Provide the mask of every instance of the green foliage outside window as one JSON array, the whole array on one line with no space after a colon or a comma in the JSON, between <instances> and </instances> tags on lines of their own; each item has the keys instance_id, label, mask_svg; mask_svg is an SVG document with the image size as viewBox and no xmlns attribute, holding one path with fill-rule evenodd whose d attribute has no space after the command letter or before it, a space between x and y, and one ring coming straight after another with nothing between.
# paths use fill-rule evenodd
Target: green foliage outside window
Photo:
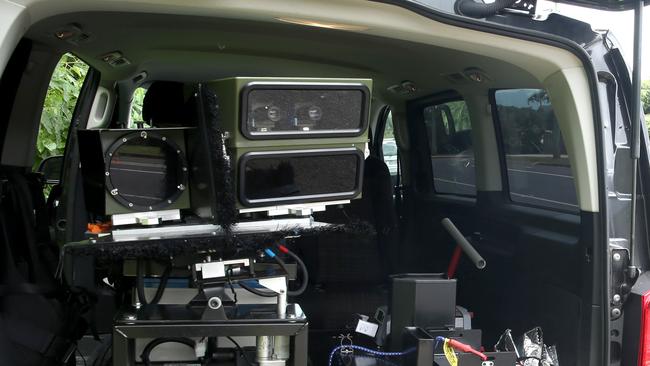
<instances>
[{"instance_id":1,"label":"green foliage outside window","mask_svg":"<svg viewBox=\"0 0 650 366\"><path fill-rule=\"evenodd\" d=\"M647 80L642 83L642 88L641 95L642 103L645 115L646 126L650 129L650 80Z\"/></svg>"},{"instance_id":2,"label":"green foliage outside window","mask_svg":"<svg viewBox=\"0 0 650 366\"><path fill-rule=\"evenodd\" d=\"M147 90L143 88L137 88L134 92L131 107L130 118L131 116L131 123L140 122L144 121L142 115L143 101Z\"/></svg>"},{"instance_id":3,"label":"green foliage outside window","mask_svg":"<svg viewBox=\"0 0 650 366\"><path fill-rule=\"evenodd\" d=\"M71 54L64 54L56 67L50 81L42 112L37 144L35 167L45 158L56 155L63 155L69 128L80 91L89 68L87 64Z\"/></svg>"}]
</instances>

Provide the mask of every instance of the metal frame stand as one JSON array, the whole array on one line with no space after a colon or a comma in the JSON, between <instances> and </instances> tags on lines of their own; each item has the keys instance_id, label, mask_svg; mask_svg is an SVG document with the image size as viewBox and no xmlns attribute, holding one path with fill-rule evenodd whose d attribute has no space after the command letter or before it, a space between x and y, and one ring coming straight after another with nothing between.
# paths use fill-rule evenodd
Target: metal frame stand
<instances>
[{"instance_id":1,"label":"metal frame stand","mask_svg":"<svg viewBox=\"0 0 650 366\"><path fill-rule=\"evenodd\" d=\"M163 319L162 317L154 318L136 315L143 311L140 309L133 312L121 312L113 323L113 364L123 366L136 366L135 339L139 338L178 337L209 337L242 336L288 336L291 340L292 356L286 365L299 366L307 365L308 329L308 322L306 318L270 319L255 318L224 320L207 320L198 318L189 320ZM146 305L146 313L169 314L186 312L188 308L183 305Z\"/></svg>"}]
</instances>

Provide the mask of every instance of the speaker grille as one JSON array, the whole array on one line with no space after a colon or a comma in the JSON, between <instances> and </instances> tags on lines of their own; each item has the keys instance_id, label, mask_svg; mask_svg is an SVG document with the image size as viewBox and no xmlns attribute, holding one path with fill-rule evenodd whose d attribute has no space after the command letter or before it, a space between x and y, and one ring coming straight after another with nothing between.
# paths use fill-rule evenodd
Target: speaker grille
<instances>
[{"instance_id":1,"label":"speaker grille","mask_svg":"<svg viewBox=\"0 0 650 366\"><path fill-rule=\"evenodd\" d=\"M361 173L363 156L359 150L347 149L316 150L281 152L257 152L244 155L240 165L240 199L246 206L262 206L291 203L353 198L359 194L361 185Z\"/></svg>"},{"instance_id":2,"label":"speaker grille","mask_svg":"<svg viewBox=\"0 0 650 366\"><path fill-rule=\"evenodd\" d=\"M326 86L322 85L274 85L251 83L243 90L242 101L242 134L251 139L304 138L317 136L321 137L332 136L359 136L365 129L366 124L369 93L365 86L355 84Z\"/></svg>"}]
</instances>

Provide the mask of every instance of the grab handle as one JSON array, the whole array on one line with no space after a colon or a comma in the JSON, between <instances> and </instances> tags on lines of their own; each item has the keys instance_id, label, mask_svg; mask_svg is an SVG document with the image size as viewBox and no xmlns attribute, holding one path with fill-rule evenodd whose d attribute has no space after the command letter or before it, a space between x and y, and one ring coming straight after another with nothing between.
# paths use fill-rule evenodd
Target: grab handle
<instances>
[{"instance_id":1,"label":"grab handle","mask_svg":"<svg viewBox=\"0 0 650 366\"><path fill-rule=\"evenodd\" d=\"M469 258L472 262L478 269L482 269L486 267L486 262L485 260L462 234L449 218L444 218L442 221L442 225L456 242L458 245Z\"/></svg>"}]
</instances>

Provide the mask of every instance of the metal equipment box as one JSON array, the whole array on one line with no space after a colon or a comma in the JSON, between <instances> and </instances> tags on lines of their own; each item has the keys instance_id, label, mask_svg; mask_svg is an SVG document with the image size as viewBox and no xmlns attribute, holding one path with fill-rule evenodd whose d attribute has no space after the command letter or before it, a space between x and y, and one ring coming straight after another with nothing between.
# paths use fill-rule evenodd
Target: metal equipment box
<instances>
[{"instance_id":1,"label":"metal equipment box","mask_svg":"<svg viewBox=\"0 0 650 366\"><path fill-rule=\"evenodd\" d=\"M356 199L361 196L365 144L368 139L368 118L372 81L368 79L257 78L236 77L202 84L199 88L199 96L205 91L213 93L218 101L218 118L211 120L206 117L202 118L208 132L213 125L223 134L235 183L238 209L273 207L285 205ZM193 188L192 192L201 202L211 202L210 196ZM211 110L207 102L200 100L200 113ZM202 216L207 216L207 207L198 209ZM211 180L202 178L199 171L197 182ZM214 207L209 215L216 216Z\"/></svg>"}]
</instances>

